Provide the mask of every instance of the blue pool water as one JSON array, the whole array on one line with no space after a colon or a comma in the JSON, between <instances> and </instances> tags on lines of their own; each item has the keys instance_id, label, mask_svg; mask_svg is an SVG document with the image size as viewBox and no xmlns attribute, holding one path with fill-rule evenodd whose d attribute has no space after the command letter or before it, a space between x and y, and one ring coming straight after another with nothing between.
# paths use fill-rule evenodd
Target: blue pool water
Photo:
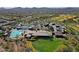
<instances>
[{"instance_id":1,"label":"blue pool water","mask_svg":"<svg viewBox=\"0 0 79 59\"><path fill-rule=\"evenodd\" d=\"M10 38L14 39L12 38L16 38L20 36L21 36L24 31L22 30L13 29L12 31L11 29Z\"/></svg>"}]
</instances>

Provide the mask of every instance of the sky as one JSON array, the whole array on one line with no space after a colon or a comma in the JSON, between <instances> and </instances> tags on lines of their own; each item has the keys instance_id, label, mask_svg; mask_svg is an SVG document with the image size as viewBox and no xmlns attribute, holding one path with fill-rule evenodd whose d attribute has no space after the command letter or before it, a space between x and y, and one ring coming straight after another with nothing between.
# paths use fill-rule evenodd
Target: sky
<instances>
[{"instance_id":1,"label":"sky","mask_svg":"<svg viewBox=\"0 0 79 59\"><path fill-rule=\"evenodd\" d=\"M79 7L79 0L0 0L0 7Z\"/></svg>"}]
</instances>

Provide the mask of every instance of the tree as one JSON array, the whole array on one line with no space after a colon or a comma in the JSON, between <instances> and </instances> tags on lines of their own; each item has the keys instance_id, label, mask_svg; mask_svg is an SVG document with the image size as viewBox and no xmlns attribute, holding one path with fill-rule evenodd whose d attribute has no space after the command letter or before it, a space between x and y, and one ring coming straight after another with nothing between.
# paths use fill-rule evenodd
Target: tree
<instances>
[{"instance_id":1,"label":"tree","mask_svg":"<svg viewBox=\"0 0 79 59\"><path fill-rule=\"evenodd\" d=\"M0 36L1 38L4 34L4 32L0 32Z\"/></svg>"},{"instance_id":2,"label":"tree","mask_svg":"<svg viewBox=\"0 0 79 59\"><path fill-rule=\"evenodd\" d=\"M72 48L69 47L65 45L61 45L57 50L57 52L72 52Z\"/></svg>"},{"instance_id":3,"label":"tree","mask_svg":"<svg viewBox=\"0 0 79 59\"><path fill-rule=\"evenodd\" d=\"M77 52L78 51L79 53L79 42L75 48Z\"/></svg>"}]
</instances>

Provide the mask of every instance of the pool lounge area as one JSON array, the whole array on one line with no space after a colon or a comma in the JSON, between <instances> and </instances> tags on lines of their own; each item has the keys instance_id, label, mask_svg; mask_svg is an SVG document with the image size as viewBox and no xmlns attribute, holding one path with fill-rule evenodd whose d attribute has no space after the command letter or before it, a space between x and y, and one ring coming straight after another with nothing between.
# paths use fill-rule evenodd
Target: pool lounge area
<instances>
[{"instance_id":1,"label":"pool lounge area","mask_svg":"<svg viewBox=\"0 0 79 59\"><path fill-rule=\"evenodd\" d=\"M22 35L24 32L24 30L22 30L12 29L10 34L10 38L13 39L15 39L21 36L22 36Z\"/></svg>"}]
</instances>

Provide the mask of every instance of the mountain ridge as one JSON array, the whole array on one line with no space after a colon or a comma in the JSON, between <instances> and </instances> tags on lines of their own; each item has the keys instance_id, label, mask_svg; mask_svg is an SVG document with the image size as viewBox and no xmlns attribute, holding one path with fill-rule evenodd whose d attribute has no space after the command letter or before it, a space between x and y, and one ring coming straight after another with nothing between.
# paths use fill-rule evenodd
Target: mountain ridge
<instances>
[{"instance_id":1,"label":"mountain ridge","mask_svg":"<svg viewBox=\"0 0 79 59\"><path fill-rule=\"evenodd\" d=\"M35 7L31 8L26 7L28 8L17 7L15 8L0 8L0 13L66 13L79 12L79 7L73 7L61 8L51 8L45 7L39 8Z\"/></svg>"}]
</instances>

